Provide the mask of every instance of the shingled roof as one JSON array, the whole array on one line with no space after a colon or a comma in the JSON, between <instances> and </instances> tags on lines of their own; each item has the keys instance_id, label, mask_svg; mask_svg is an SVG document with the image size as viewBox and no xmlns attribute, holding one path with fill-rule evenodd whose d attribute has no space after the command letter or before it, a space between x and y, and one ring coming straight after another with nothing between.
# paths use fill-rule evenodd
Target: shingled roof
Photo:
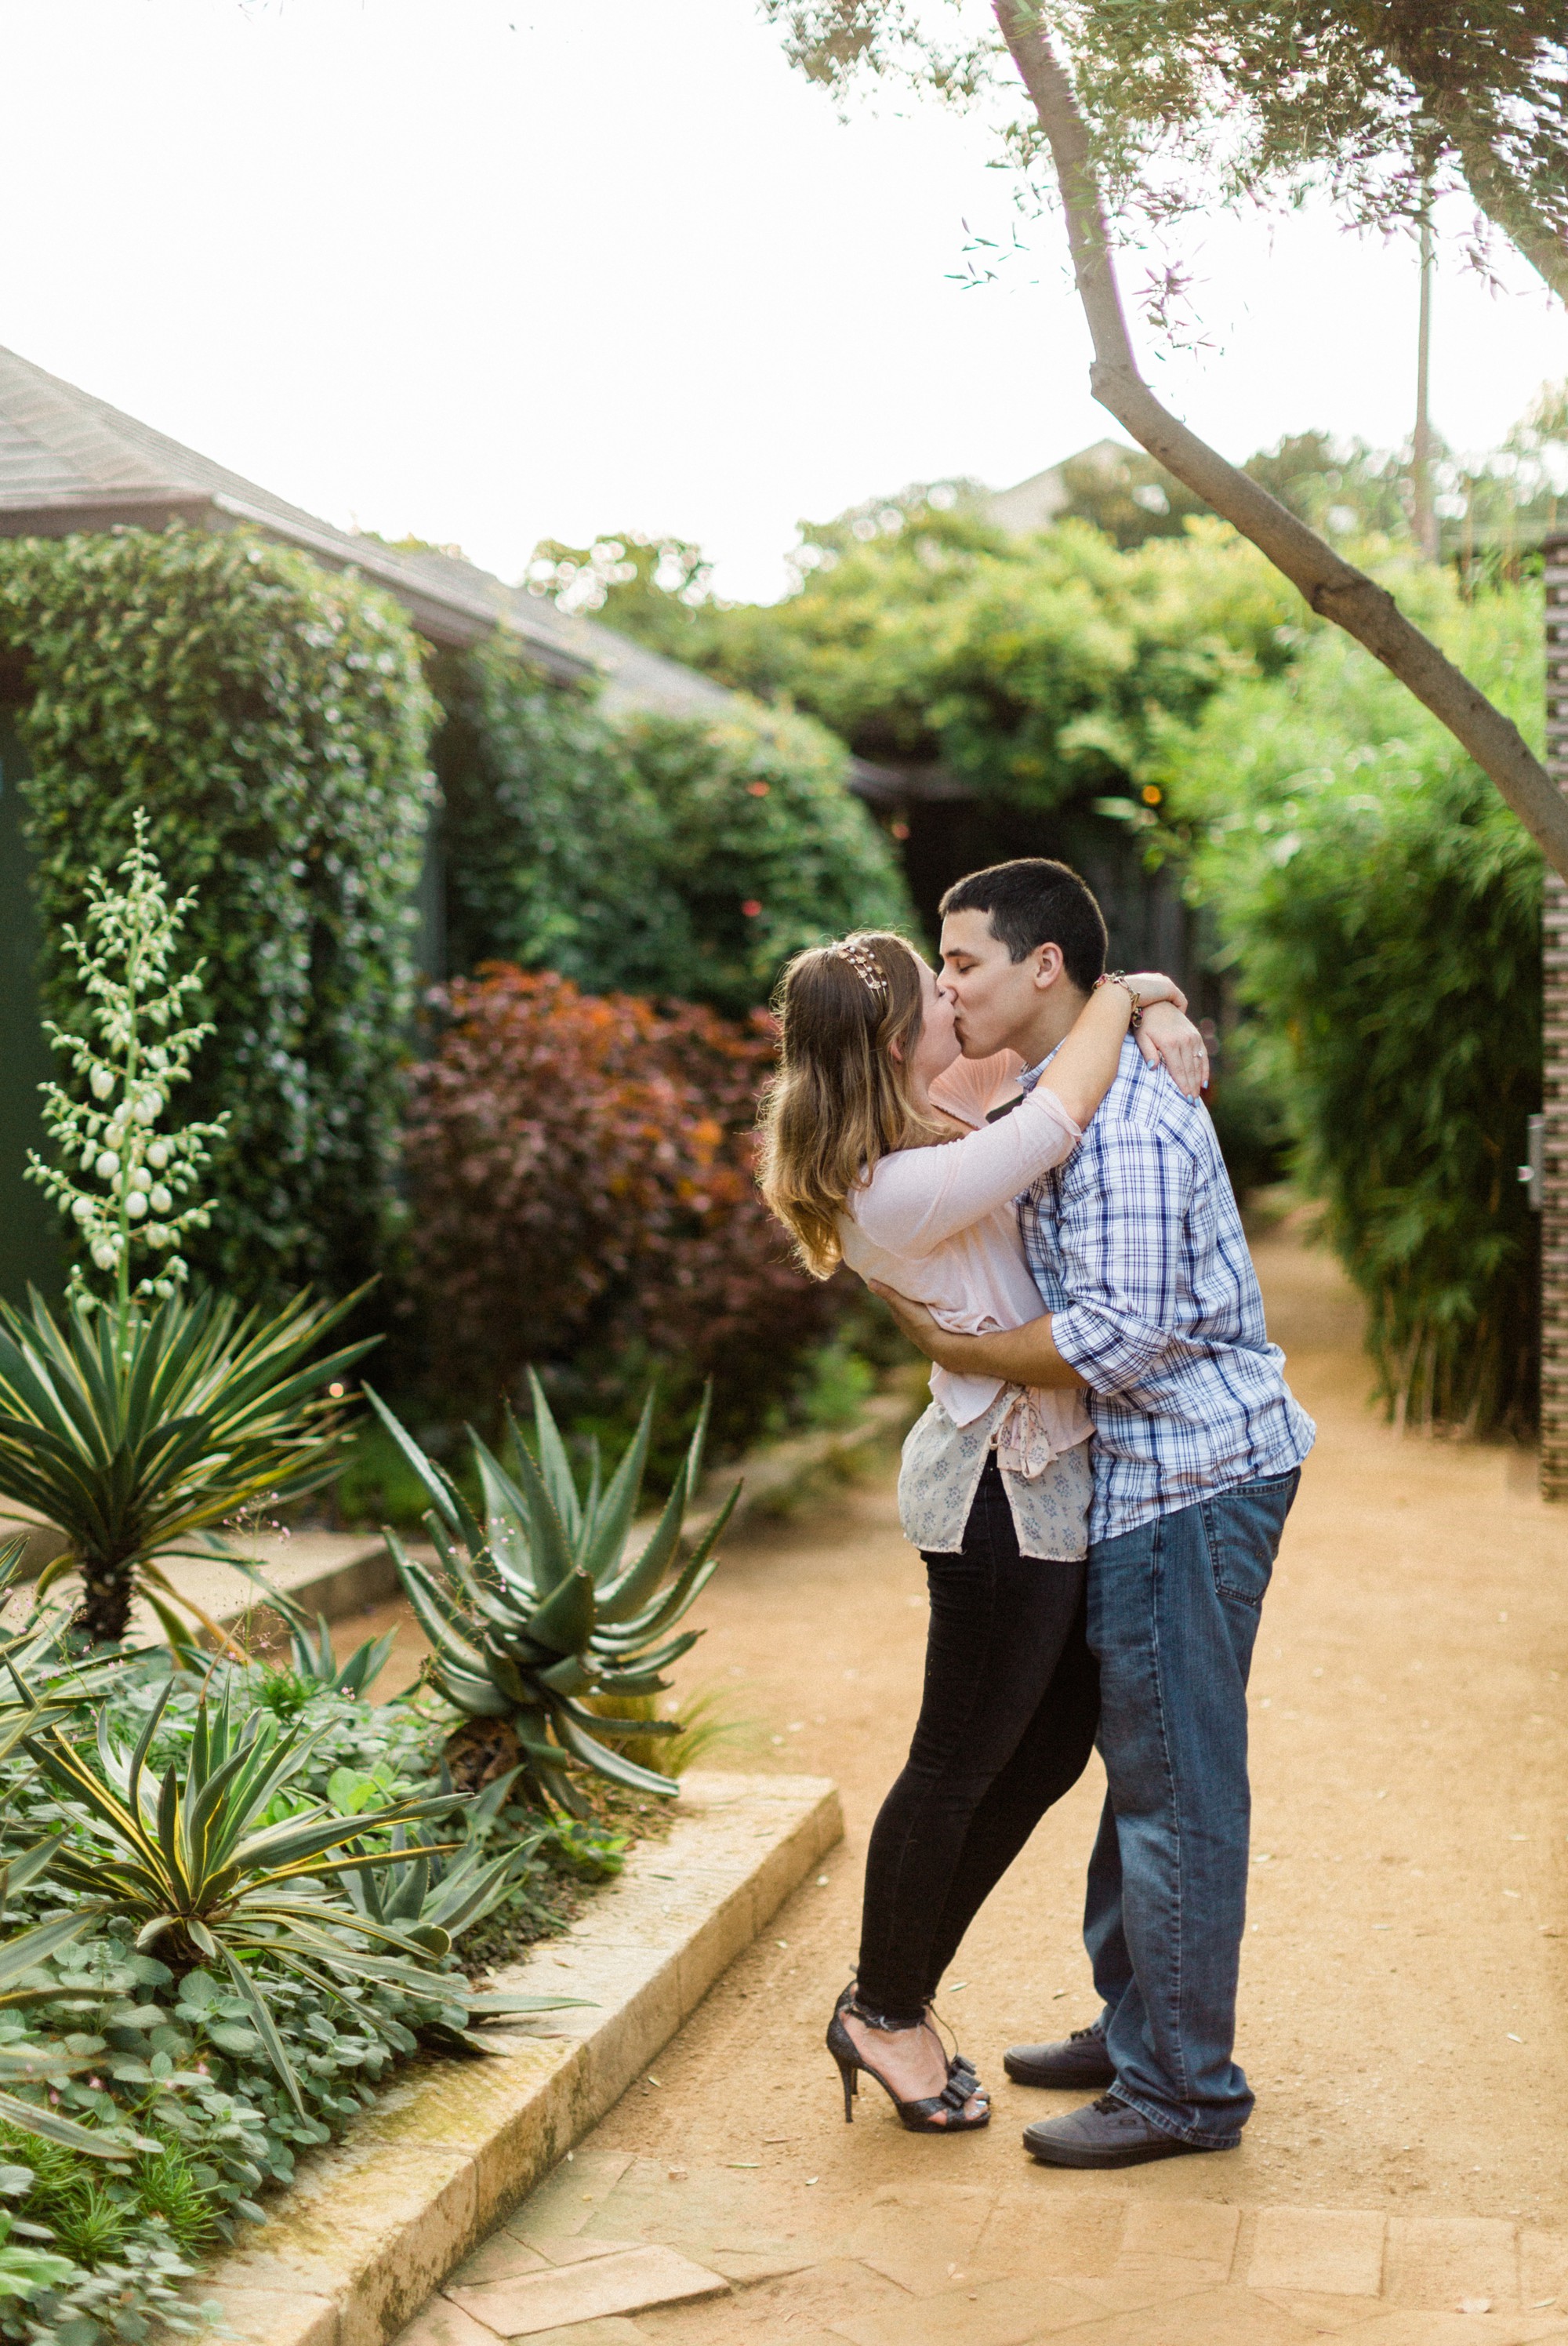
<instances>
[{"instance_id":1,"label":"shingled roof","mask_svg":"<svg viewBox=\"0 0 1568 2346\"><path fill-rule=\"evenodd\" d=\"M176 518L215 528L249 524L338 569L352 566L396 596L421 633L443 648L469 648L501 625L519 635L545 670L562 678L601 678L606 705L698 715L721 709L732 697L716 682L590 621L561 613L549 601L512 586L461 557L437 552L404 553L320 519L7 350L0 348L0 536L56 536L128 525L160 527Z\"/></svg>"}]
</instances>

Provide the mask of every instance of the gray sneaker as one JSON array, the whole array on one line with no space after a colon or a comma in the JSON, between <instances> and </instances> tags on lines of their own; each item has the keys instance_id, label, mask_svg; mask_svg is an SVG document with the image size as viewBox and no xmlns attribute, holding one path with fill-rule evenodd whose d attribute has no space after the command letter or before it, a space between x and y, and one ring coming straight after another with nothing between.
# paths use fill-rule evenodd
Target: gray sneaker
<instances>
[{"instance_id":1,"label":"gray sneaker","mask_svg":"<svg viewBox=\"0 0 1568 2346\"><path fill-rule=\"evenodd\" d=\"M1003 2067L1010 2079L1026 2086L1071 2090L1114 2085L1115 2073L1108 2055L1103 2033L1097 2025L1074 2031L1066 2040L1058 2043L1016 2045L1006 2049Z\"/></svg>"},{"instance_id":2,"label":"gray sneaker","mask_svg":"<svg viewBox=\"0 0 1568 2346\"><path fill-rule=\"evenodd\" d=\"M1110 2095L1103 2096L1093 2104L1056 2118L1038 2122L1024 2129L1023 2139L1031 2155L1041 2163L1076 2168L1113 2168L1221 2147L1197 2144L1161 2132L1137 2112Z\"/></svg>"}]
</instances>

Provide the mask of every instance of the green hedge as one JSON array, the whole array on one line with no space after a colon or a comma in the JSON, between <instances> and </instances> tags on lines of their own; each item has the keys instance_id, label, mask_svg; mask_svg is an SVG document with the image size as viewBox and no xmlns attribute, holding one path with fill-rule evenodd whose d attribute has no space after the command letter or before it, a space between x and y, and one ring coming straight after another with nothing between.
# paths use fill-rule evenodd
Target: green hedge
<instances>
[{"instance_id":1,"label":"green hedge","mask_svg":"<svg viewBox=\"0 0 1568 2346\"><path fill-rule=\"evenodd\" d=\"M621 990L693 1000L739 1016L766 999L781 963L800 946L857 925L906 925L913 917L891 845L846 785L847 754L819 724L738 699L711 719L644 715L611 723L588 697L543 680L515 640L501 636L465 658L443 660L434 676L448 717L435 749L445 803L449 964L458 973L491 959L553 969L595 993Z\"/></svg>"},{"instance_id":2,"label":"green hedge","mask_svg":"<svg viewBox=\"0 0 1568 2346\"><path fill-rule=\"evenodd\" d=\"M1539 1229L1515 1171L1525 1153L1525 1119L1541 1099L1540 852L1451 737L1367 655L1334 631L1315 632L1288 675L1225 689L1172 757L1166 780L1173 814L1195 829L1194 886L1217 920L1243 999L1254 1007L1253 1067L1274 1074L1296 1130L1298 1168L1326 1202L1329 1234L1369 1306L1369 1341L1384 1396L1400 1417L1476 1427L1527 1426L1536 1407ZM1543 707L1540 591L1511 589L1464 606L1430 572L1400 583L1471 675L1538 741Z\"/></svg>"},{"instance_id":3,"label":"green hedge","mask_svg":"<svg viewBox=\"0 0 1568 2346\"><path fill-rule=\"evenodd\" d=\"M213 1167L214 1225L189 1249L195 1269L253 1299L312 1280L340 1291L377 1268L391 1195L413 978L414 894L433 789L426 766L434 705L421 677L419 647L398 607L355 576L328 574L303 556L244 532L213 535L178 527L0 544L0 653L25 663L26 691L17 723L33 770L25 786L45 948L44 1010L66 1024L77 1009L58 942L63 923L80 921L87 868L111 865L127 848L138 805L173 888L200 891L188 934L209 962L201 1013L215 1023L180 1113L232 1119Z\"/></svg>"}]
</instances>

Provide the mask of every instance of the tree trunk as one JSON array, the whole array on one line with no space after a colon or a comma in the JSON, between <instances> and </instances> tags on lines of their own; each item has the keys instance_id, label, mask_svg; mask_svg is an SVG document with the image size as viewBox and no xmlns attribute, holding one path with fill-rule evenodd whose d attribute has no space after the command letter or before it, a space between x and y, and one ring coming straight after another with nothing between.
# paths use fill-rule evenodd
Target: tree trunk
<instances>
[{"instance_id":1,"label":"tree trunk","mask_svg":"<svg viewBox=\"0 0 1568 2346\"><path fill-rule=\"evenodd\" d=\"M122 1566L105 1574L87 1572L81 1599L72 1620L72 1627L83 1632L95 1647L117 1643L126 1637L129 1624L133 1588L133 1570L128 1560Z\"/></svg>"},{"instance_id":2,"label":"tree trunk","mask_svg":"<svg viewBox=\"0 0 1568 2346\"><path fill-rule=\"evenodd\" d=\"M1450 730L1491 779L1558 872L1568 878L1568 805L1514 726L1399 609L1392 596L1341 556L1247 474L1231 464L1168 413L1140 378L1125 319L1088 135L1071 85L1044 31L1039 0L993 0L994 13L1047 138L1060 187L1077 285L1095 350L1090 382L1095 396L1148 453L1254 544L1297 586L1314 611L1339 625L1371 651Z\"/></svg>"}]
</instances>

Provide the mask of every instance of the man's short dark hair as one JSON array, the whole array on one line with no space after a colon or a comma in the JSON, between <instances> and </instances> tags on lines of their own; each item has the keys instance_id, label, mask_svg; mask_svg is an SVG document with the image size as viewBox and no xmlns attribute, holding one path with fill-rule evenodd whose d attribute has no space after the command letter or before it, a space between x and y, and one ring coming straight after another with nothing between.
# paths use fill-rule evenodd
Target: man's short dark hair
<instances>
[{"instance_id":1,"label":"man's short dark hair","mask_svg":"<svg viewBox=\"0 0 1568 2346\"><path fill-rule=\"evenodd\" d=\"M1068 980L1080 991L1088 991L1105 970L1108 931L1095 895L1079 875L1064 863L1046 858L1021 858L984 869L958 881L941 899L940 915L974 911L989 914L992 930L1015 964L1047 942L1059 945Z\"/></svg>"}]
</instances>

